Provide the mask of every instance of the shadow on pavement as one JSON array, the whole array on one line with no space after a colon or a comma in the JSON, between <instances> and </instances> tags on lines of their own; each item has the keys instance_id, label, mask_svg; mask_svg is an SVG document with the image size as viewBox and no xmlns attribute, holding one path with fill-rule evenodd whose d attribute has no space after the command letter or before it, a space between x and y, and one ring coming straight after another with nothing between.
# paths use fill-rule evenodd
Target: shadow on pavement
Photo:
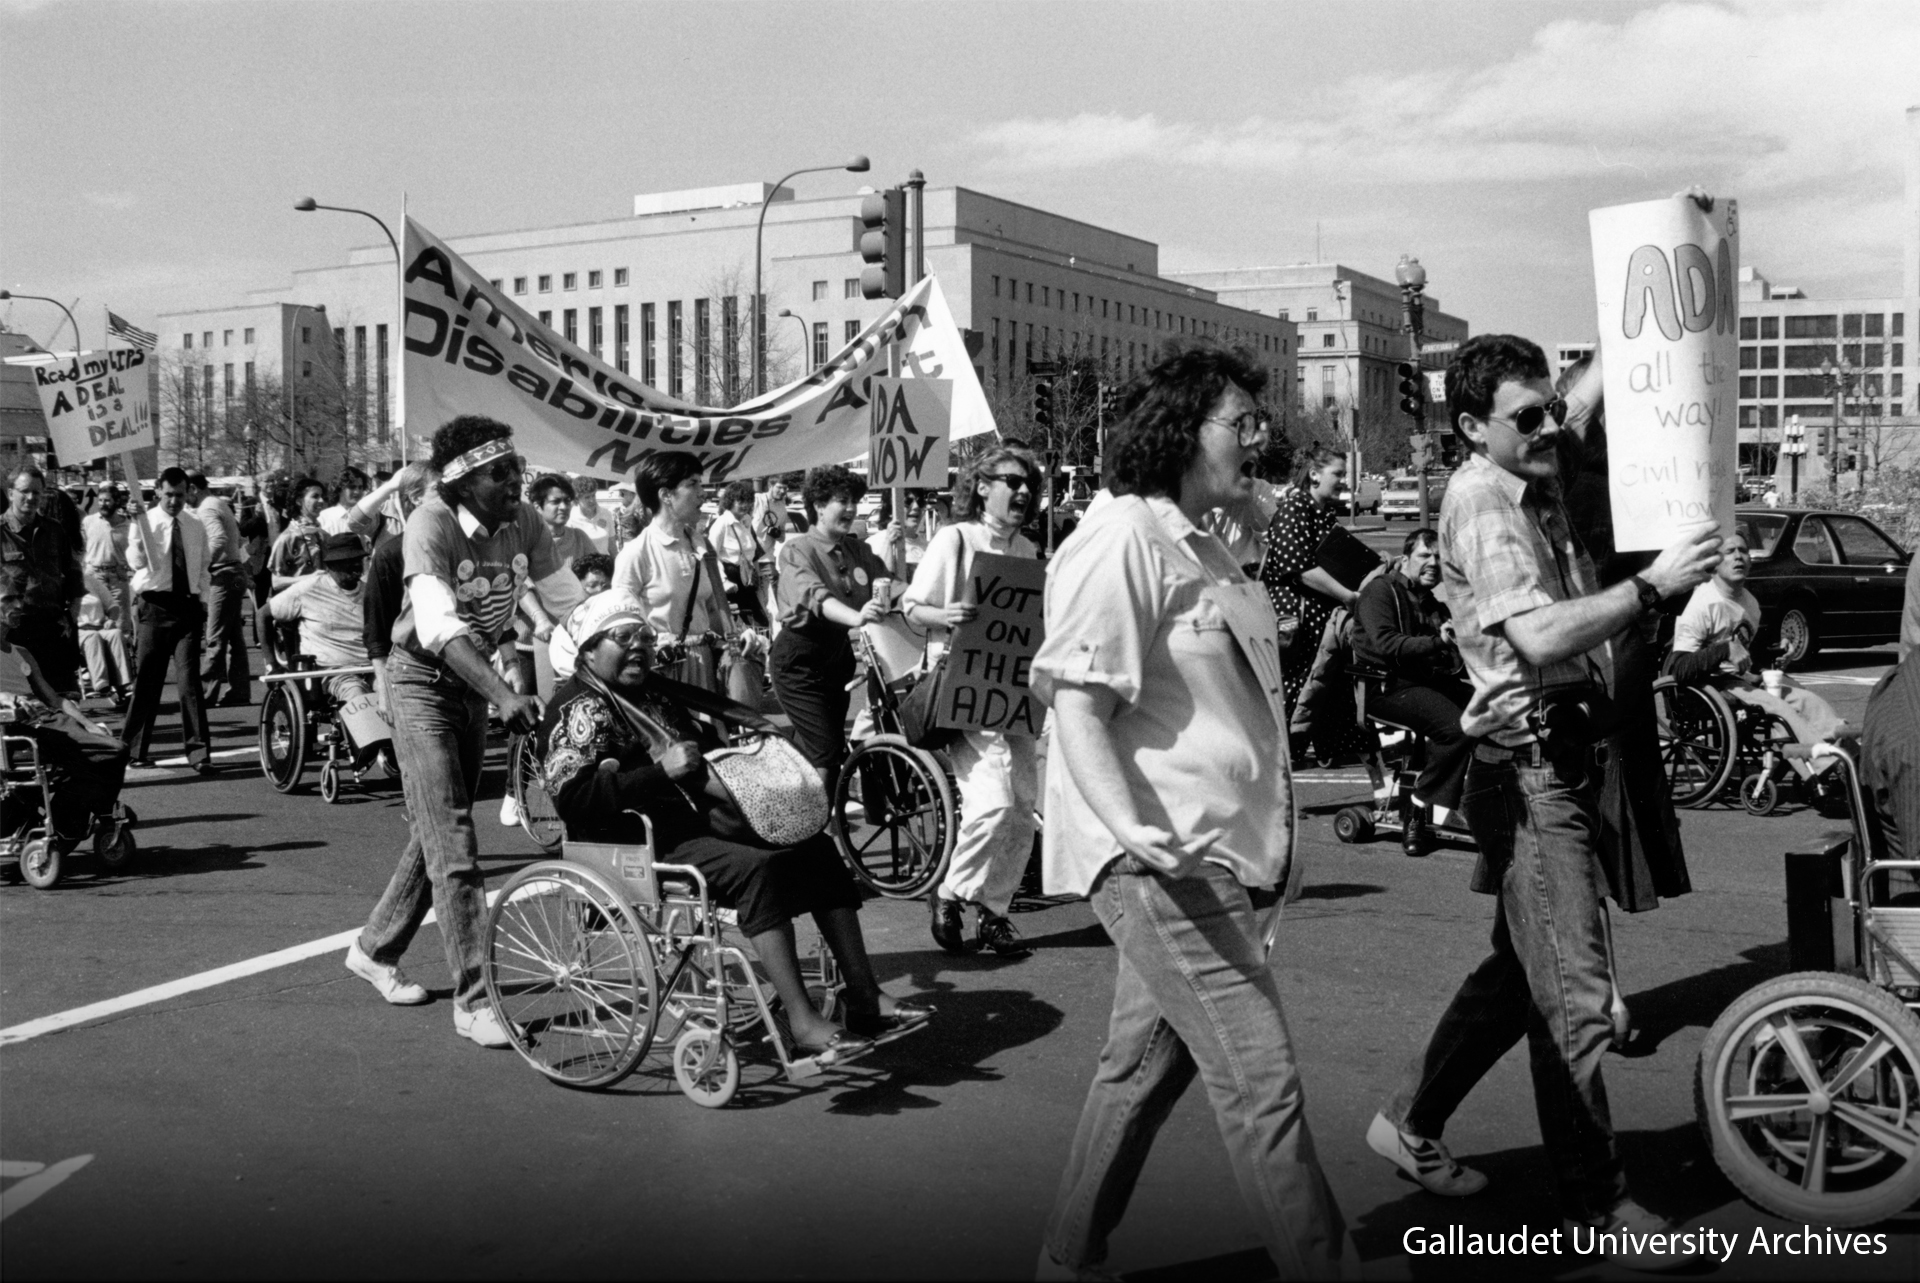
<instances>
[{"instance_id":1,"label":"shadow on pavement","mask_svg":"<svg viewBox=\"0 0 1920 1283\"><path fill-rule=\"evenodd\" d=\"M135 826L136 835L151 829L180 824L218 823L251 820L261 817L256 813L201 813L195 814L150 818L142 814Z\"/></svg>"},{"instance_id":2,"label":"shadow on pavement","mask_svg":"<svg viewBox=\"0 0 1920 1283\"><path fill-rule=\"evenodd\" d=\"M1306 886L1302 889L1298 898L1302 900L1333 900L1357 898L1387 892L1387 887L1373 884L1341 882L1330 882Z\"/></svg>"},{"instance_id":3,"label":"shadow on pavement","mask_svg":"<svg viewBox=\"0 0 1920 1283\"><path fill-rule=\"evenodd\" d=\"M1760 983L1790 970L1785 942L1747 949L1740 955L1748 960L1628 995L1627 1000L1634 1024L1634 1056L1650 1055L1666 1037L1686 1027L1708 1027L1738 996Z\"/></svg>"}]
</instances>

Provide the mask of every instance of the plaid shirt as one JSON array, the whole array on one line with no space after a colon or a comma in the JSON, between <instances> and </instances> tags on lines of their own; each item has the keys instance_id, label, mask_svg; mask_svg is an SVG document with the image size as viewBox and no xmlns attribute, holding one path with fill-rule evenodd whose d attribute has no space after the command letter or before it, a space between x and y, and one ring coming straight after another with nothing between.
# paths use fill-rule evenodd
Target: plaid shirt
<instances>
[{"instance_id":1,"label":"plaid shirt","mask_svg":"<svg viewBox=\"0 0 1920 1283\"><path fill-rule=\"evenodd\" d=\"M1439 530L1443 577L1441 593L1453 616L1459 649L1475 691L1461 717L1465 733L1511 747L1533 739L1525 718L1545 692L1558 688L1611 684L1611 649L1605 642L1584 654L1536 668L1513 648L1500 625L1514 616L1548 604L1591 595L1599 590L1594 566L1574 533L1556 486L1529 483L1476 454L1451 479L1442 507Z\"/></svg>"}]
</instances>

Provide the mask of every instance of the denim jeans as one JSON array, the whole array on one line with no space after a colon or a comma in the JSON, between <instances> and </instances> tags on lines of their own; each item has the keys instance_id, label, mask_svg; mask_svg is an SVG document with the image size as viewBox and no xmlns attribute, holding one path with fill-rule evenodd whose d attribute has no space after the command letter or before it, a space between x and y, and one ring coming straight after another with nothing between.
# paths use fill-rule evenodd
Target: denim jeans
<instances>
[{"instance_id":1,"label":"denim jeans","mask_svg":"<svg viewBox=\"0 0 1920 1283\"><path fill-rule=\"evenodd\" d=\"M1565 1216L1588 1220L1608 1213L1628 1194L1600 1069L1612 1035L1609 1008L1611 985L1604 935L1599 866L1595 848L1598 769L1580 762L1531 765L1525 760L1490 760L1504 751L1482 746L1469 770L1463 809L1487 867L1499 880L1491 954L1466 978L1387 1110L1388 1118L1413 1135L1436 1140L1463 1098L1524 1034L1528 1041L1537 1115Z\"/></svg>"},{"instance_id":2,"label":"denim jeans","mask_svg":"<svg viewBox=\"0 0 1920 1283\"><path fill-rule=\"evenodd\" d=\"M468 1010L485 1004L484 966L486 906L471 804L483 767L488 701L450 672L431 668L396 648L386 663L391 709L411 832L398 866L359 939L361 950L378 963L392 965L403 955L432 903L455 985L455 1006Z\"/></svg>"},{"instance_id":3,"label":"denim jeans","mask_svg":"<svg viewBox=\"0 0 1920 1283\"><path fill-rule=\"evenodd\" d=\"M1251 894L1224 869L1208 864L1186 879L1164 879L1124 854L1100 876L1091 893L1092 906L1118 949L1118 973L1108 1037L1082 1113L1046 1233L1046 1250L1055 1260L1075 1268L1104 1261L1109 1236L1123 1215L1154 1138L1197 1073L1206 1088L1244 1200L1283 1278L1332 1278L1357 1272L1357 1259L1315 1152L1276 982L1267 962Z\"/></svg>"}]
</instances>

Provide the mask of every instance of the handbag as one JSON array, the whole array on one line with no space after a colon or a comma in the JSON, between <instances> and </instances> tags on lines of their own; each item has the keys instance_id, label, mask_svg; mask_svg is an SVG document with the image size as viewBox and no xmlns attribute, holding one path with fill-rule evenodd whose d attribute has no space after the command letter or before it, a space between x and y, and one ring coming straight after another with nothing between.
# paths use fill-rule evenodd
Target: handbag
<instances>
[{"instance_id":1,"label":"handbag","mask_svg":"<svg viewBox=\"0 0 1920 1283\"><path fill-rule=\"evenodd\" d=\"M776 735L762 734L745 738L728 747L714 750L705 756L711 773L722 783L747 826L763 841L774 846L793 846L824 831L830 816L830 803L816 771L791 743Z\"/></svg>"},{"instance_id":2,"label":"handbag","mask_svg":"<svg viewBox=\"0 0 1920 1283\"><path fill-rule=\"evenodd\" d=\"M945 747L958 737L959 732L949 728L940 728L935 725L939 694L946 667L947 652L943 651L928 671L913 683L901 699L899 706L903 736L911 746L932 751Z\"/></svg>"}]
</instances>

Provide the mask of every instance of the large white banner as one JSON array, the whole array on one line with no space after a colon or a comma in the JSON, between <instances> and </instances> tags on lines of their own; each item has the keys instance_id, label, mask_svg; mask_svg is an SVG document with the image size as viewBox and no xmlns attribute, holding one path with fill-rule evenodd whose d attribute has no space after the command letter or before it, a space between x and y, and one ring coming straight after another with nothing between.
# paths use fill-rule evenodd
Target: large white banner
<instances>
[{"instance_id":1,"label":"large white banner","mask_svg":"<svg viewBox=\"0 0 1920 1283\"><path fill-rule=\"evenodd\" d=\"M1735 201L1720 200L1711 214L1683 196L1590 211L1590 219L1603 367L1611 501L1616 547L1622 551L1663 549L1687 533L1710 523L1731 534L1737 464L1738 227Z\"/></svg>"},{"instance_id":2,"label":"large white banner","mask_svg":"<svg viewBox=\"0 0 1920 1283\"><path fill-rule=\"evenodd\" d=\"M608 365L537 321L410 217L405 220L404 331L406 417L410 432L423 437L454 416L480 413L511 425L517 447L534 466L615 478L630 474L638 461L660 450L700 455L709 482L774 474L866 457L870 444L870 380L888 375L887 344L899 340L904 378L952 380L951 436L956 439L993 431L995 423L937 281L928 276L822 367L793 383L732 408L703 407L671 397Z\"/></svg>"},{"instance_id":3,"label":"large white banner","mask_svg":"<svg viewBox=\"0 0 1920 1283\"><path fill-rule=\"evenodd\" d=\"M106 455L127 453L155 444L148 378L153 354L137 348L60 354L39 354L9 358L6 363L31 368L49 429L52 450L64 466L74 466Z\"/></svg>"}]
</instances>

